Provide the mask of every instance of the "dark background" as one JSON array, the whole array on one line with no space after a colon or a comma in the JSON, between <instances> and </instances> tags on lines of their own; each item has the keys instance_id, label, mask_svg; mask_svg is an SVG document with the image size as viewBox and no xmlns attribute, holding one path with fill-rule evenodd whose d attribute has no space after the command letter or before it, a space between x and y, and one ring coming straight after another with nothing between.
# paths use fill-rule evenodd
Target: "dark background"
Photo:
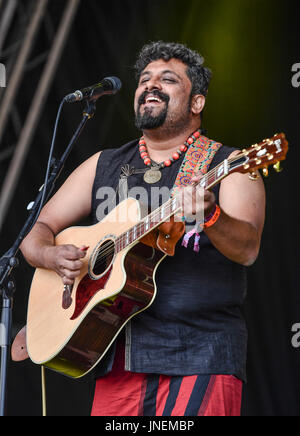
<instances>
[{"instance_id":1,"label":"dark background","mask_svg":"<svg viewBox=\"0 0 300 436\"><path fill-rule=\"evenodd\" d=\"M249 330L248 383L244 388L243 415L284 416L300 415L300 349L292 348L292 325L300 322L300 294L297 281L299 244L297 196L299 123L300 89L292 88L292 65L300 61L299 30L300 7L297 1L241 0L112 0L105 2L98 0L83 0L80 7L52 86L3 229L0 235L0 255L10 247L26 219L26 206L36 195L36 191L42 182L58 105L63 96L76 89L90 85L109 75L116 75L123 81L123 89L117 96L98 100L96 117L87 126L69 160L60 182L81 162L100 148L117 147L140 134L134 128L132 103L135 87L132 67L138 51L147 42L160 39L185 43L202 54L214 74L209 93L205 115L205 126L210 137L231 146L243 148L279 132L285 132L290 143L290 151L281 174L272 173L265 182L267 194L267 216L260 257L254 266L249 269L249 282L245 313ZM79 381L73 381L54 373L47 372L47 384L48 414L62 416L89 415L94 385L91 375ZM8 413L12 416L41 415L40 369L30 362L10 363ZM18 288L14 301L14 333L26 323L26 313L32 270L23 259L16 275ZM58 133L56 156L61 155L81 117L81 107L79 103L64 109ZM35 85L42 71L26 74L20 93L22 97L19 110L25 114L30 104ZM50 0L52 15L59 20L63 1ZM9 161L0 163L0 185L4 178ZM43 50L44 41L41 36L36 43L33 54ZM15 139L7 132L0 147L4 147Z\"/></svg>"}]
</instances>

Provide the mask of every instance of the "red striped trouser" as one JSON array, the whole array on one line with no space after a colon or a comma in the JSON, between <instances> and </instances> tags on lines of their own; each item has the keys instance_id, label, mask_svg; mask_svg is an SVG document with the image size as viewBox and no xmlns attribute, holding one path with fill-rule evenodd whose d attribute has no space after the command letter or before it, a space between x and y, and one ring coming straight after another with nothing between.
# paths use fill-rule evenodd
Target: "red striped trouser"
<instances>
[{"instance_id":1,"label":"red striped trouser","mask_svg":"<svg viewBox=\"0 0 300 436\"><path fill-rule=\"evenodd\" d=\"M106 376L97 380L91 416L240 416L241 412L242 382L233 376L223 375L164 376L166 375L132 373L124 371L124 357L115 359L113 370ZM118 352L118 356L125 354Z\"/></svg>"}]
</instances>

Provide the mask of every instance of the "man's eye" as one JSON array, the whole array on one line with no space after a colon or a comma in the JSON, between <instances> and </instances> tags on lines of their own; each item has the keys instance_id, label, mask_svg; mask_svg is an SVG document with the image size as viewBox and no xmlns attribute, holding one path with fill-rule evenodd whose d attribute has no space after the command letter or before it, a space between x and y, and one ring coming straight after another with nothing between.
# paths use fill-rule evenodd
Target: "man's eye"
<instances>
[{"instance_id":1,"label":"man's eye","mask_svg":"<svg viewBox=\"0 0 300 436\"><path fill-rule=\"evenodd\" d=\"M164 78L163 80L170 83L175 83L176 81L174 79L168 78Z\"/></svg>"}]
</instances>

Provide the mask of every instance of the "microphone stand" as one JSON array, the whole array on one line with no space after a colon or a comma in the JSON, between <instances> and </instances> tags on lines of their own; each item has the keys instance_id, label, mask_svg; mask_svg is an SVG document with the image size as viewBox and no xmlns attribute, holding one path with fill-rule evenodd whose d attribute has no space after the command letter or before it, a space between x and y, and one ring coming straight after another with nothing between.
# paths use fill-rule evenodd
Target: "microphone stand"
<instances>
[{"instance_id":1,"label":"microphone stand","mask_svg":"<svg viewBox=\"0 0 300 436\"><path fill-rule=\"evenodd\" d=\"M44 189L46 193L45 198L45 202L48 200L63 169L66 161L88 120L94 116L96 109L95 101L87 101L86 107L83 113L83 117L65 152L59 160L53 159L51 173L47 185L41 188L37 197L30 209L30 214L24 226L12 247L0 259L0 296L2 296L2 308L0 328L1 364L0 389L0 416L5 416L6 411L7 391L7 372L11 339L12 316L13 302L13 296L16 290L16 283L13 275L13 271L19 264L17 257L21 244L36 222L38 218L37 214L40 207L40 203L42 198Z\"/></svg>"}]
</instances>

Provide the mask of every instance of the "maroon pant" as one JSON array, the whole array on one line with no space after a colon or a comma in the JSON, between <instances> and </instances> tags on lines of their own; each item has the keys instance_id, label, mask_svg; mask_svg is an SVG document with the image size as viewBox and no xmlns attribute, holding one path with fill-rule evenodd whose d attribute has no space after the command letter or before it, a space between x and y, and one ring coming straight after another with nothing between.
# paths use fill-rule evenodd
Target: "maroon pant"
<instances>
[{"instance_id":1,"label":"maroon pant","mask_svg":"<svg viewBox=\"0 0 300 436\"><path fill-rule=\"evenodd\" d=\"M145 374L126 372L124 368L124 350L118 344L117 353L112 372L106 376L97 380L92 411L92 416L240 416L241 410L242 382L233 376L223 375L215 375L209 376L203 375L183 376L169 376L153 374Z\"/></svg>"}]
</instances>

